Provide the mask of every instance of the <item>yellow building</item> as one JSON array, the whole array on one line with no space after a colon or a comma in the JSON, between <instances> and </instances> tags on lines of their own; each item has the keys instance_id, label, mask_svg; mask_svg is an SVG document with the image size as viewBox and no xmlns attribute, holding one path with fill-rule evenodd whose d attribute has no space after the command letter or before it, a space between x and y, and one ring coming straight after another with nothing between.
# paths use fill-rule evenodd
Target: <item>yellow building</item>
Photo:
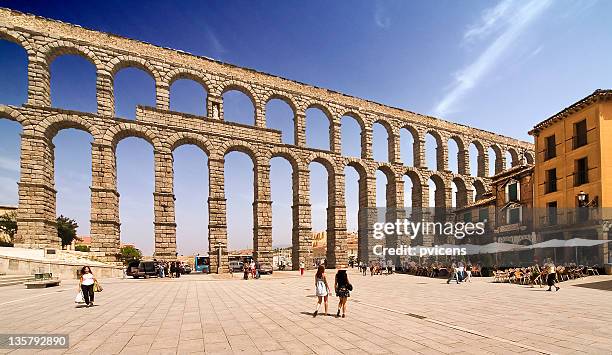
<instances>
[{"instance_id":1,"label":"yellow building","mask_svg":"<svg viewBox=\"0 0 612 355\"><path fill-rule=\"evenodd\" d=\"M541 240L581 238L588 239L608 239L607 221L612 217L606 209L612 209L612 90L599 90L536 125L529 133L534 136L536 153L534 180L534 222ZM596 263L600 264L609 262L607 243L587 250L583 248L584 262ZM557 248L563 255L567 254L569 248Z\"/></svg>"}]
</instances>

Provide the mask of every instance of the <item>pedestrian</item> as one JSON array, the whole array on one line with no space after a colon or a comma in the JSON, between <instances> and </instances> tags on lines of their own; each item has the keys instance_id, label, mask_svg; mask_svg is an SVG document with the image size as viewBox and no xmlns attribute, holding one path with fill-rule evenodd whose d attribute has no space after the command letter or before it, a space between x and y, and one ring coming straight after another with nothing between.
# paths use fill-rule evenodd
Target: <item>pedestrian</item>
<instances>
[{"instance_id":1,"label":"pedestrian","mask_svg":"<svg viewBox=\"0 0 612 355\"><path fill-rule=\"evenodd\" d=\"M304 261L300 261L299 265L300 271L300 275L303 276L304 274L305 265Z\"/></svg>"},{"instance_id":2,"label":"pedestrian","mask_svg":"<svg viewBox=\"0 0 612 355\"><path fill-rule=\"evenodd\" d=\"M80 274L79 288L83 294L84 301L87 307L91 307L94 306L94 287L95 279L93 275L89 266L84 266L81 270Z\"/></svg>"},{"instance_id":3,"label":"pedestrian","mask_svg":"<svg viewBox=\"0 0 612 355\"><path fill-rule=\"evenodd\" d=\"M258 279L260 278L260 274L259 272L260 266L258 261L256 261L255 264L255 278Z\"/></svg>"},{"instance_id":4,"label":"pedestrian","mask_svg":"<svg viewBox=\"0 0 612 355\"><path fill-rule=\"evenodd\" d=\"M243 264L243 278L244 280L248 280L249 273L249 269L247 264Z\"/></svg>"},{"instance_id":5,"label":"pedestrian","mask_svg":"<svg viewBox=\"0 0 612 355\"><path fill-rule=\"evenodd\" d=\"M256 277L256 269L255 262L252 260L251 259L250 266L250 270L252 278L255 279Z\"/></svg>"},{"instance_id":6,"label":"pedestrian","mask_svg":"<svg viewBox=\"0 0 612 355\"><path fill-rule=\"evenodd\" d=\"M176 269L176 264L173 260L170 264L169 269L170 272L169 275L172 279L173 278L175 277Z\"/></svg>"},{"instance_id":7,"label":"pedestrian","mask_svg":"<svg viewBox=\"0 0 612 355\"><path fill-rule=\"evenodd\" d=\"M180 277L181 273L181 267L180 262L177 261L176 263L175 272L175 277L178 278Z\"/></svg>"},{"instance_id":8,"label":"pedestrian","mask_svg":"<svg viewBox=\"0 0 612 355\"><path fill-rule=\"evenodd\" d=\"M557 286L556 285L556 268L554 263L550 258L548 262L545 266L545 270L546 269L548 273L547 276L547 285L550 287L546 290L548 291L552 291L552 287L554 286L557 292L561 288Z\"/></svg>"},{"instance_id":9,"label":"pedestrian","mask_svg":"<svg viewBox=\"0 0 612 355\"><path fill-rule=\"evenodd\" d=\"M465 274L464 276L465 268L465 267L462 261L459 261L457 264L457 269L458 281L461 282L465 279Z\"/></svg>"},{"instance_id":10,"label":"pedestrian","mask_svg":"<svg viewBox=\"0 0 612 355\"><path fill-rule=\"evenodd\" d=\"M157 264L159 275L160 278L164 278L165 274L164 273L164 267L162 263L158 264Z\"/></svg>"},{"instance_id":11,"label":"pedestrian","mask_svg":"<svg viewBox=\"0 0 612 355\"><path fill-rule=\"evenodd\" d=\"M449 273L449 277L447 281L447 284L449 284L452 279L455 278L455 279L458 285L459 284L459 280L458 269L456 263L453 261L450 267Z\"/></svg>"},{"instance_id":12,"label":"pedestrian","mask_svg":"<svg viewBox=\"0 0 612 355\"><path fill-rule=\"evenodd\" d=\"M315 293L318 298L318 300L315 312L313 313L313 317L316 317L320 307L323 300L324 302L325 315L329 314L328 313L328 301L329 287L326 278L325 273L325 269L324 265L319 265L317 272L315 275Z\"/></svg>"},{"instance_id":13,"label":"pedestrian","mask_svg":"<svg viewBox=\"0 0 612 355\"><path fill-rule=\"evenodd\" d=\"M369 266L370 270L370 275L373 276L374 274L374 264L372 263L370 263L370 268Z\"/></svg>"},{"instance_id":14,"label":"pedestrian","mask_svg":"<svg viewBox=\"0 0 612 355\"><path fill-rule=\"evenodd\" d=\"M346 310L346 305L347 301L350 296L350 292L353 288L348 279L348 276L346 270L339 270L336 275L335 280L335 288L336 296L339 297L339 302L336 317L340 317L340 313L342 309L342 318L345 318Z\"/></svg>"},{"instance_id":15,"label":"pedestrian","mask_svg":"<svg viewBox=\"0 0 612 355\"><path fill-rule=\"evenodd\" d=\"M163 266L164 274L165 275L169 275L169 267L167 262L164 262Z\"/></svg>"}]
</instances>

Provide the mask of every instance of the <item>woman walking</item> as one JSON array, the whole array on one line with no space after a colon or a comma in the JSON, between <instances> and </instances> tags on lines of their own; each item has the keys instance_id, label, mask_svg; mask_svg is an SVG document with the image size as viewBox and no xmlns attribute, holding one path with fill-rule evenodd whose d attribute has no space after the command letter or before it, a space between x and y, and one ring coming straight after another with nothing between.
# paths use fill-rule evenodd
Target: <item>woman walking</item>
<instances>
[{"instance_id":1,"label":"woman walking","mask_svg":"<svg viewBox=\"0 0 612 355\"><path fill-rule=\"evenodd\" d=\"M89 266L84 266L81 270L81 274L79 283L79 287L83 295L84 300L87 307L92 307L94 304L94 287L95 279L93 275Z\"/></svg>"},{"instance_id":2,"label":"woman walking","mask_svg":"<svg viewBox=\"0 0 612 355\"><path fill-rule=\"evenodd\" d=\"M326 278L325 273L325 269L324 265L319 265L317 272L315 275L315 293L318 298L318 301L315 312L313 313L313 317L316 317L322 302L324 299L324 303L325 315L329 314L328 313L328 301L329 287Z\"/></svg>"},{"instance_id":3,"label":"woman walking","mask_svg":"<svg viewBox=\"0 0 612 355\"><path fill-rule=\"evenodd\" d=\"M346 310L346 305L348 298L352 289L352 285L350 284L346 270L339 270L336 275L335 280L335 288L336 296L340 298L339 302L336 317L340 317L340 313L342 309L342 318L345 318Z\"/></svg>"},{"instance_id":4,"label":"woman walking","mask_svg":"<svg viewBox=\"0 0 612 355\"><path fill-rule=\"evenodd\" d=\"M547 291L552 291L552 287L554 286L556 291L557 291L561 288L557 286L556 285L556 268L554 263L550 258L548 262L545 266L548 272L547 277L547 283L548 287Z\"/></svg>"}]
</instances>

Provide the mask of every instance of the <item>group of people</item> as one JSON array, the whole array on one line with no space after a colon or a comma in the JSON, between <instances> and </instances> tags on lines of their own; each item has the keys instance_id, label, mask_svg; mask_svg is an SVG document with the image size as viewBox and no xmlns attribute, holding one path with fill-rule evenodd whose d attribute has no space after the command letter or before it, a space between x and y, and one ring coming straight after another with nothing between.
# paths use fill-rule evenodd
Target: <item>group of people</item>
<instances>
[{"instance_id":1,"label":"group of people","mask_svg":"<svg viewBox=\"0 0 612 355\"><path fill-rule=\"evenodd\" d=\"M447 281L448 285L452 280L456 280L457 285L461 282L471 282L472 270L472 266L468 264L467 269L462 260L457 262L453 261L450 266L449 271L449 275Z\"/></svg>"},{"instance_id":2,"label":"group of people","mask_svg":"<svg viewBox=\"0 0 612 355\"><path fill-rule=\"evenodd\" d=\"M244 280L248 280L250 275L252 279L258 279L260 278L259 269L259 263L256 261L251 260L250 264L246 262L243 264L243 278Z\"/></svg>"},{"instance_id":3,"label":"group of people","mask_svg":"<svg viewBox=\"0 0 612 355\"><path fill-rule=\"evenodd\" d=\"M178 261L166 262L168 261L164 261L155 263L156 270L160 278L168 277L171 278L180 278L183 268L182 262Z\"/></svg>"},{"instance_id":4,"label":"group of people","mask_svg":"<svg viewBox=\"0 0 612 355\"><path fill-rule=\"evenodd\" d=\"M388 275L392 274L394 269L394 265L390 263L386 263L383 261L374 261L367 264L364 262L359 262L358 265L359 269L363 276L367 275L368 269L370 272L370 276L378 275L382 275L384 274Z\"/></svg>"},{"instance_id":5,"label":"group of people","mask_svg":"<svg viewBox=\"0 0 612 355\"><path fill-rule=\"evenodd\" d=\"M338 270L335 276L334 287L336 296L339 297L338 309L335 317L339 317L346 318L346 308L348 297L350 297L350 293L353 289L353 285L349 282L347 272L346 270ZM326 277L324 265L319 265L315 277L315 294L318 298L316 309L313 314L313 318L317 316L322 303L324 303L324 307L325 315L328 315L328 298L331 293L329 285Z\"/></svg>"}]
</instances>

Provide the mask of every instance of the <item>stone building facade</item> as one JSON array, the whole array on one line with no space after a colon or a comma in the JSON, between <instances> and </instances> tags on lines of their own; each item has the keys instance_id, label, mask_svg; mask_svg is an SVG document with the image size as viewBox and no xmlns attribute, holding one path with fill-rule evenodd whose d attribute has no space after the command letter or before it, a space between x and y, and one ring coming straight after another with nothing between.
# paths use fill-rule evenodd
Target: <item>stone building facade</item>
<instances>
[{"instance_id":1,"label":"stone building facade","mask_svg":"<svg viewBox=\"0 0 612 355\"><path fill-rule=\"evenodd\" d=\"M293 170L293 266L311 259L311 219L309 163L320 162L328 171L327 261L329 266L346 264L347 252L344 167L351 166L359 172L359 259L367 259L371 253L368 209L375 207L375 174L378 169L387 175L387 207L402 207L404 199L403 176L408 175L413 184L413 208L429 207L429 178L436 183L435 206L451 207L451 182L457 185L457 205L465 205L471 200L472 190L481 195L488 187L489 147L496 151L495 171L503 170L507 151L512 157L512 165L519 164L521 155L533 162L532 144L470 127L411 112L198 56L11 10L0 8L0 38L22 46L28 55L28 102L20 107L0 105L0 117L16 121L22 125L17 245L29 247L59 246L54 224L56 216L56 191L54 187L54 150L52 139L61 129L74 128L86 131L93 137L92 150L91 222L92 250L101 258L114 261L120 246L119 194L117 190L115 148L120 140L132 136L144 138L154 147L155 189L154 195L155 253L156 258L174 258L176 251L176 230L173 185L173 150L184 144L197 145L208 155L209 180L209 240L212 271L220 261L222 270L227 270L226 201L224 187L224 157L228 152L239 151L248 154L254 163L254 258L272 262L272 221L269 172L271 157L283 157L291 163ZM68 54L82 56L97 68L97 113L69 111L51 107L50 90L50 64L59 56ZM155 81L156 99L155 107L138 106L135 121L119 118L115 116L114 75L125 67L136 67L150 74ZM202 117L170 111L169 87L178 79L190 79L202 85L207 91L206 116ZM266 103L273 99L282 99L294 110L294 144L282 144L281 132L266 127ZM254 107L255 125L245 125L224 121L223 94L230 90L239 90L250 98ZM306 109L320 108L329 118L329 150L306 148ZM346 157L341 155L340 123L343 116L352 116L361 125L361 157ZM377 162L372 159L372 125L381 123L388 132L388 162ZM414 139L414 166L406 166L400 162L399 137L401 128L409 129ZM429 170L425 163L425 134L432 134L437 140L437 168ZM451 138L458 144L458 175L448 169L448 143ZM469 176L469 144L478 147L478 177ZM218 249L222 258L217 261Z\"/></svg>"}]
</instances>

